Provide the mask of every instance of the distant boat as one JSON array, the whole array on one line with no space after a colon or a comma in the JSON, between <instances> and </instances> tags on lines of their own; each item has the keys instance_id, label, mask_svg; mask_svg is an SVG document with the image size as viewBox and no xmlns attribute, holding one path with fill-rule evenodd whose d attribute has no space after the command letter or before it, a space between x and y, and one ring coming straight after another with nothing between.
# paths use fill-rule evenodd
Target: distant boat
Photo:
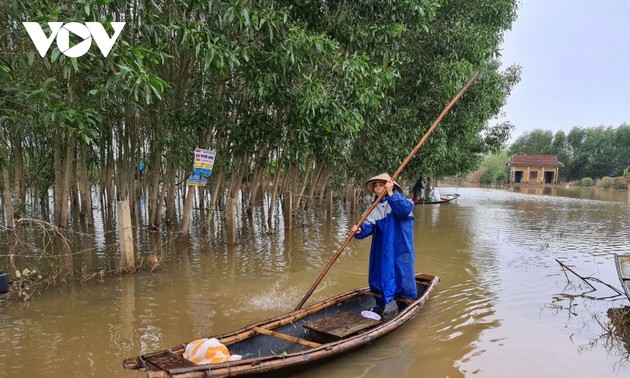
<instances>
[{"instance_id":1,"label":"distant boat","mask_svg":"<svg viewBox=\"0 0 630 378\"><path fill-rule=\"evenodd\" d=\"M619 278L622 285L624 292L630 301L630 255L619 255L615 252L615 262Z\"/></svg>"},{"instance_id":2,"label":"distant boat","mask_svg":"<svg viewBox=\"0 0 630 378\"><path fill-rule=\"evenodd\" d=\"M437 204L448 203L460 197L460 194L447 194L440 197L442 198L438 201L434 201L421 199L416 201L415 203L416 205L423 204Z\"/></svg>"}]
</instances>

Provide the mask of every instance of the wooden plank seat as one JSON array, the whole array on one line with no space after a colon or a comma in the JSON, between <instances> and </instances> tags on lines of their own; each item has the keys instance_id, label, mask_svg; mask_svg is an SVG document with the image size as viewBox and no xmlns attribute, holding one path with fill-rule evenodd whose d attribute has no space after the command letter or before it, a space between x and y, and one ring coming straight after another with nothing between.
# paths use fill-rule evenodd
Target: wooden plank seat
<instances>
[{"instance_id":1,"label":"wooden plank seat","mask_svg":"<svg viewBox=\"0 0 630 378\"><path fill-rule=\"evenodd\" d=\"M292 336L278 332L270 330L266 328L255 326L251 329L258 333L267 335L279 338L297 343L308 347L315 348L321 345L321 344L310 341Z\"/></svg>"},{"instance_id":2,"label":"wooden plank seat","mask_svg":"<svg viewBox=\"0 0 630 378\"><path fill-rule=\"evenodd\" d=\"M380 323L379 321L363 317L359 314L348 312L344 312L337 315L311 322L305 323L303 326L309 330L314 339L323 341L328 340L338 340L355 334L363 330L374 326Z\"/></svg>"}]
</instances>

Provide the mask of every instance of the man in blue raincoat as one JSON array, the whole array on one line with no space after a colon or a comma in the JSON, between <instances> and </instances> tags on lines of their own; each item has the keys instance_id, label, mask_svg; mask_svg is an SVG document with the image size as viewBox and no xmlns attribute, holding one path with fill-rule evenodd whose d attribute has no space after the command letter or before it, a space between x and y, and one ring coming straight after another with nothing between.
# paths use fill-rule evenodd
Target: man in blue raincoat
<instances>
[{"instance_id":1,"label":"man in blue raincoat","mask_svg":"<svg viewBox=\"0 0 630 378\"><path fill-rule=\"evenodd\" d=\"M366 183L366 190L379 196L384 189L386 193L361 226L354 225L352 229L355 233L355 237L360 240L372 234L369 268L369 282L370 290L382 295L377 300L377 307L371 310L382 316L386 305L396 297L417 299L417 292L415 278L413 230L414 217L413 213L414 203L402 194L402 188L392 180L388 173L384 173L369 179ZM405 307L405 302L397 302L399 311Z\"/></svg>"}]
</instances>

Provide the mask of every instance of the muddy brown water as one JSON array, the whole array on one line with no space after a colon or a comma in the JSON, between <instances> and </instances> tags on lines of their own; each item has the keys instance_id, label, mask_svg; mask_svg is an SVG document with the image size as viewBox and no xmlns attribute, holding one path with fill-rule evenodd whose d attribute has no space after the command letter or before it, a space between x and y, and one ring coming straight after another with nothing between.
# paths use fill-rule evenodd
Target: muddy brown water
<instances>
[{"instance_id":1,"label":"muddy brown water","mask_svg":"<svg viewBox=\"0 0 630 378\"><path fill-rule=\"evenodd\" d=\"M405 326L368 347L295 375L300 378L395 377L630 377L630 359L627 344L609 332L608 309L630 306L628 299L602 284L594 284L595 290L559 266L557 259L582 276L594 277L620 289L612 254L630 252L630 208L628 192L589 189L519 187L507 189L441 188L441 192L462 194L455 204L415 206L416 271L440 276L441 282L421 313ZM292 230L268 235L256 230L261 219L254 219L253 231L232 248L220 242L202 243L197 229L189 239L164 244L164 258L159 270L79 285L67 285L46 290L27 303L0 301L0 377L144 377L146 373L122 370L122 361L128 357L170 347L192 339L225 332L294 309L344 240L352 224L361 216L338 208L331 217L316 217ZM370 240L354 240L320 284L308 303L366 284Z\"/></svg>"}]
</instances>

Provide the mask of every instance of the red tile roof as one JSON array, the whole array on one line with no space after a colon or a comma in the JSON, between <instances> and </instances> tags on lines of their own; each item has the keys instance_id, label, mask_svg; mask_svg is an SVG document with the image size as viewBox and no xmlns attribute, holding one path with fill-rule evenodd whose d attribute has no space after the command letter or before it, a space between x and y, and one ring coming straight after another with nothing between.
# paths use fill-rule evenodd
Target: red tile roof
<instances>
[{"instance_id":1,"label":"red tile roof","mask_svg":"<svg viewBox=\"0 0 630 378\"><path fill-rule=\"evenodd\" d=\"M509 163L509 167L564 167L563 163L559 162L556 155L513 155Z\"/></svg>"}]
</instances>

